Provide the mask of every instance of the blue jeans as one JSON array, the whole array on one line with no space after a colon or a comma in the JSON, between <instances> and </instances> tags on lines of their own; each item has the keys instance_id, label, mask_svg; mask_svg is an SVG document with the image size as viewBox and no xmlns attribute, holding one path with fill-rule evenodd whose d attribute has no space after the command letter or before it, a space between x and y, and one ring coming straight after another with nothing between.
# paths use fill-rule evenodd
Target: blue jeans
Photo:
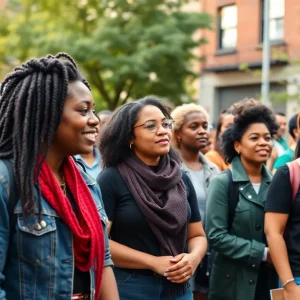
<instances>
[{"instance_id":1,"label":"blue jeans","mask_svg":"<svg viewBox=\"0 0 300 300\"><path fill-rule=\"evenodd\" d=\"M169 300L167 289L167 281L163 276L155 275L153 272L153 275L148 274L146 275L142 274L137 271L130 269L127 270L114 267L114 273L116 278L120 299L121 300ZM190 286L189 286L184 296L177 296L174 300L193 300L193 295Z\"/></svg>"}]
</instances>

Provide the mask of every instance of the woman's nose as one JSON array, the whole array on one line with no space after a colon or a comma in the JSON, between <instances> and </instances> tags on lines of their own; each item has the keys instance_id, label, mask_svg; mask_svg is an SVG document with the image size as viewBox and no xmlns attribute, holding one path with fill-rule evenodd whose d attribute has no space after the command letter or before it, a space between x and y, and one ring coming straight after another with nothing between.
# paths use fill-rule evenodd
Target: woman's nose
<instances>
[{"instance_id":1,"label":"woman's nose","mask_svg":"<svg viewBox=\"0 0 300 300\"><path fill-rule=\"evenodd\" d=\"M259 140L259 144L268 144L268 141L263 137L262 136ZM271 142L270 141L270 143L271 143Z\"/></svg>"},{"instance_id":2,"label":"woman's nose","mask_svg":"<svg viewBox=\"0 0 300 300\"><path fill-rule=\"evenodd\" d=\"M97 126L99 123L100 122L97 116L96 116L93 112L88 120L89 124L94 124L92 125Z\"/></svg>"},{"instance_id":3,"label":"woman's nose","mask_svg":"<svg viewBox=\"0 0 300 300\"><path fill-rule=\"evenodd\" d=\"M161 125L163 124L159 124L157 128L156 134L160 135L158 134L164 134L169 131L171 130L166 128L165 128Z\"/></svg>"},{"instance_id":4,"label":"woman's nose","mask_svg":"<svg viewBox=\"0 0 300 300\"><path fill-rule=\"evenodd\" d=\"M206 130L201 126L199 126L198 131L198 133L203 133L201 134L206 133Z\"/></svg>"}]
</instances>

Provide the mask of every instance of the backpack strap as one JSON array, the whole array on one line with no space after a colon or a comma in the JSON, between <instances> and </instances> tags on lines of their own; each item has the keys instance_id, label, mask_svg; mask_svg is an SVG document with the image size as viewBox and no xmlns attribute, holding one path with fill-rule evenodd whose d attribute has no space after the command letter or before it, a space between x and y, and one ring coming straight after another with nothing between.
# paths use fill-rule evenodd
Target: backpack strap
<instances>
[{"instance_id":1,"label":"backpack strap","mask_svg":"<svg viewBox=\"0 0 300 300\"><path fill-rule=\"evenodd\" d=\"M228 231L230 231L231 230L235 214L235 212L239 199L239 185L238 183L233 181L231 169L228 169L224 171L227 174L228 178Z\"/></svg>"},{"instance_id":2,"label":"backpack strap","mask_svg":"<svg viewBox=\"0 0 300 300\"><path fill-rule=\"evenodd\" d=\"M6 167L8 171L9 177L9 188L8 201L7 205L9 217L9 222L10 234L12 234L15 225L17 220L17 216L14 214L14 210L18 200L18 192L16 183L14 175L12 161L8 159L4 159L2 160Z\"/></svg>"},{"instance_id":3,"label":"backpack strap","mask_svg":"<svg viewBox=\"0 0 300 300\"><path fill-rule=\"evenodd\" d=\"M291 162L287 163L289 169L290 181L292 192L292 196L291 205L293 205L296 197L296 195L299 189L300 183L300 158L299 158L297 159L296 159Z\"/></svg>"}]
</instances>

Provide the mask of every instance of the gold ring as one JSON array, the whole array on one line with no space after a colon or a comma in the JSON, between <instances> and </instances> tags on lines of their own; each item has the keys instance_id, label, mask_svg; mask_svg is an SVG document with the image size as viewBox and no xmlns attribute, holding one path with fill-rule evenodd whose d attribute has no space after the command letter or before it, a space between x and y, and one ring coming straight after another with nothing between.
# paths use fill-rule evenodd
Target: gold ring
<instances>
[{"instance_id":1,"label":"gold ring","mask_svg":"<svg viewBox=\"0 0 300 300\"><path fill-rule=\"evenodd\" d=\"M184 279L187 275L187 274L186 271L183 275Z\"/></svg>"}]
</instances>

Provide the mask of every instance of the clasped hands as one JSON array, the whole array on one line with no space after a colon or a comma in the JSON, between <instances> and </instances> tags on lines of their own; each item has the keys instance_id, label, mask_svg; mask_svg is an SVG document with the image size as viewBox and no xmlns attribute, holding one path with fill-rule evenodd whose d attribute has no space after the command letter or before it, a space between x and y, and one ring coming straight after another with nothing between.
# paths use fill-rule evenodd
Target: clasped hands
<instances>
[{"instance_id":1,"label":"clasped hands","mask_svg":"<svg viewBox=\"0 0 300 300\"><path fill-rule=\"evenodd\" d=\"M155 257L155 261L153 265L153 271L165 277L170 281L176 283L183 283L190 279L194 273L201 260L197 257L191 253L183 253L174 257L170 256L165 256Z\"/></svg>"}]
</instances>

